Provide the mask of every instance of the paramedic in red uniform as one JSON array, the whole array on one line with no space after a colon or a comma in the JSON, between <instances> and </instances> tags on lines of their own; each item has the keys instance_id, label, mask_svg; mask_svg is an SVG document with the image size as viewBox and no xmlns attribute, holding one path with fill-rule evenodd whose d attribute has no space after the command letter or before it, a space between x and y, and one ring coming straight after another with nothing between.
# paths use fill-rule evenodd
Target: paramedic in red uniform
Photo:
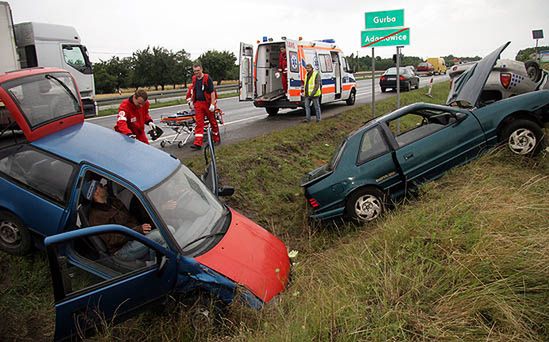
<instances>
[{"instance_id":1,"label":"paramedic in red uniform","mask_svg":"<svg viewBox=\"0 0 549 342\"><path fill-rule=\"evenodd\" d=\"M205 117L207 117L212 129L214 143L220 143L219 128L214 113L216 106L216 95L214 89L214 85L209 75L204 73L201 65L193 65L193 71L192 84L188 89L186 97L186 100L192 110L194 107L196 118L195 139L193 144L189 147L196 150L200 150L202 147L204 135Z\"/></svg>"},{"instance_id":2,"label":"paramedic in red uniform","mask_svg":"<svg viewBox=\"0 0 549 342\"><path fill-rule=\"evenodd\" d=\"M148 96L146 91L142 89L138 89L134 94L127 99L123 101L119 107L116 124L114 129L118 132L139 140L149 145L149 142L145 130L145 123L152 129L156 127L149 114L149 108L150 104L147 100Z\"/></svg>"},{"instance_id":3,"label":"paramedic in red uniform","mask_svg":"<svg viewBox=\"0 0 549 342\"><path fill-rule=\"evenodd\" d=\"M279 54L279 58L278 71L281 75L281 80L284 93L287 93L288 86L287 79L287 60L286 51L285 47L281 47Z\"/></svg>"}]
</instances>

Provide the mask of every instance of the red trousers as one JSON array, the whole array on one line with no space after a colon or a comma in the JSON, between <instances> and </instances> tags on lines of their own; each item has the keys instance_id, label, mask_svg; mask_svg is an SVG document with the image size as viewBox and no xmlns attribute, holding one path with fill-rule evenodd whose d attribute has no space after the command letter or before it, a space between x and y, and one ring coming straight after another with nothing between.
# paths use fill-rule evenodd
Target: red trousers
<instances>
[{"instance_id":1,"label":"red trousers","mask_svg":"<svg viewBox=\"0 0 549 342\"><path fill-rule=\"evenodd\" d=\"M281 74L281 80L283 89L286 94L288 90L288 88L287 71L283 71Z\"/></svg>"},{"instance_id":2,"label":"red trousers","mask_svg":"<svg viewBox=\"0 0 549 342\"><path fill-rule=\"evenodd\" d=\"M194 103L196 119L195 137L194 144L198 146L202 146L204 137L205 119L207 117L212 129L213 137L213 142L220 142L219 128L217 122L215 118L214 112L209 111L209 104L205 101L198 101Z\"/></svg>"}]
</instances>

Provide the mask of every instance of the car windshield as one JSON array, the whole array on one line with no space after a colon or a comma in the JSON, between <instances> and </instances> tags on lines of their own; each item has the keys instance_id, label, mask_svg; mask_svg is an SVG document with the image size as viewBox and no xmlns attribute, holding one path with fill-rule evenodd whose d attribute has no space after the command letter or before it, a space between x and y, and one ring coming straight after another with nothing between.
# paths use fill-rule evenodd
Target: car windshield
<instances>
[{"instance_id":1,"label":"car windshield","mask_svg":"<svg viewBox=\"0 0 549 342\"><path fill-rule=\"evenodd\" d=\"M347 139L345 139L338 148L333 155L328 165L327 164L327 169L328 171L332 171L335 170L343 152L347 141Z\"/></svg>"},{"instance_id":2,"label":"car windshield","mask_svg":"<svg viewBox=\"0 0 549 342\"><path fill-rule=\"evenodd\" d=\"M39 126L58 120L58 119L80 113L81 109L77 94L75 85L70 74L60 72L58 73L50 73L31 76L15 80L10 82L6 82L3 86L12 97L18 105L29 125L33 129Z\"/></svg>"},{"instance_id":3,"label":"car windshield","mask_svg":"<svg viewBox=\"0 0 549 342\"><path fill-rule=\"evenodd\" d=\"M148 191L147 195L167 227L171 230L177 242L184 252L192 253L208 244L211 240L205 237L210 236L220 235L226 227L225 222L228 211L218 200L199 178L186 167L181 165L179 169L158 186Z\"/></svg>"}]
</instances>

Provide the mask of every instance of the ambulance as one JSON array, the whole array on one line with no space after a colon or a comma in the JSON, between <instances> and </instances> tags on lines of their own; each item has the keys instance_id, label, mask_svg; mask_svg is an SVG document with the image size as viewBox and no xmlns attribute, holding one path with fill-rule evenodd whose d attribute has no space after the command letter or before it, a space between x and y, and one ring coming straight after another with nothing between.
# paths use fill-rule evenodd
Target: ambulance
<instances>
[{"instance_id":1,"label":"ambulance","mask_svg":"<svg viewBox=\"0 0 549 342\"><path fill-rule=\"evenodd\" d=\"M322 89L321 103L327 103L337 101L344 101L349 105L354 105L356 97L356 81L341 50L332 39L317 41L290 40L283 37L279 42L264 37L261 43L259 40L255 55L252 44L241 43L239 60L240 68L240 82L239 97L240 101L252 101L256 107L264 108L269 115L276 115L281 108L298 108L304 106L303 95L303 82L306 76L305 65L310 64L320 73ZM286 50L287 70L287 77L282 77L278 71L279 54L283 46ZM282 83L283 78L287 80L287 91L285 92Z\"/></svg>"}]
</instances>

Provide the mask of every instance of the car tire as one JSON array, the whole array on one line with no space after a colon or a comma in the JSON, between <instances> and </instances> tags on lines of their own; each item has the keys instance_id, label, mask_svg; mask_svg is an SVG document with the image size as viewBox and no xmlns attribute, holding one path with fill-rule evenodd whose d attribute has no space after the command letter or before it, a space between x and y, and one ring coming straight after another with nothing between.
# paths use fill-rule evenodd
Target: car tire
<instances>
[{"instance_id":1,"label":"car tire","mask_svg":"<svg viewBox=\"0 0 549 342\"><path fill-rule=\"evenodd\" d=\"M346 100L346 104L350 106L354 105L354 104L356 100L356 93L353 88L350 94L348 99Z\"/></svg>"},{"instance_id":2,"label":"car tire","mask_svg":"<svg viewBox=\"0 0 549 342\"><path fill-rule=\"evenodd\" d=\"M541 78L542 77L542 73L540 67L537 62L533 61L529 61L525 63L525 66L529 79L534 82L538 82Z\"/></svg>"},{"instance_id":3,"label":"car tire","mask_svg":"<svg viewBox=\"0 0 549 342\"><path fill-rule=\"evenodd\" d=\"M32 238L30 232L18 218L10 212L4 211L0 211L0 250L12 255L22 256L28 254L32 249Z\"/></svg>"},{"instance_id":4,"label":"car tire","mask_svg":"<svg viewBox=\"0 0 549 342\"><path fill-rule=\"evenodd\" d=\"M383 93L385 93L386 92L386 88L383 88L382 86L381 91Z\"/></svg>"},{"instance_id":5,"label":"car tire","mask_svg":"<svg viewBox=\"0 0 549 342\"><path fill-rule=\"evenodd\" d=\"M385 205L386 198L385 194L380 190L373 188L363 188L356 191L350 195L346 203L346 215L350 218L361 223L371 222L381 216L385 212L386 204Z\"/></svg>"},{"instance_id":6,"label":"car tire","mask_svg":"<svg viewBox=\"0 0 549 342\"><path fill-rule=\"evenodd\" d=\"M512 122L504 128L502 136L501 142L506 144L508 149L513 153L519 155L523 155L536 156L542 149L544 145L544 135L540 126L532 121L523 119L519 119Z\"/></svg>"},{"instance_id":7,"label":"car tire","mask_svg":"<svg viewBox=\"0 0 549 342\"><path fill-rule=\"evenodd\" d=\"M405 88L405 90L409 92L411 89L411 83L409 82L407 82Z\"/></svg>"},{"instance_id":8,"label":"car tire","mask_svg":"<svg viewBox=\"0 0 549 342\"><path fill-rule=\"evenodd\" d=\"M266 111L269 116L274 116L278 114L279 110L279 108L273 107L268 107L264 109L266 110Z\"/></svg>"}]
</instances>

